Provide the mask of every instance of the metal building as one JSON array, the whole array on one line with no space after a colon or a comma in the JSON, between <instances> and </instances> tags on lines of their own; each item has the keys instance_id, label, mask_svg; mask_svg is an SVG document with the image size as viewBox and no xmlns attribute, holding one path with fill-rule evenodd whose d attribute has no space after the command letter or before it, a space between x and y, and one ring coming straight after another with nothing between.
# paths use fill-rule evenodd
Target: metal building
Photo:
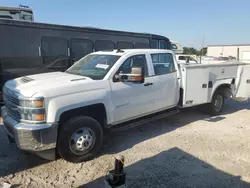
<instances>
[{"instance_id":1,"label":"metal building","mask_svg":"<svg viewBox=\"0 0 250 188\"><path fill-rule=\"evenodd\" d=\"M244 61L249 61L250 59L250 44L236 44L234 45L208 45L207 50L207 56L220 57L234 57L239 60Z\"/></svg>"}]
</instances>

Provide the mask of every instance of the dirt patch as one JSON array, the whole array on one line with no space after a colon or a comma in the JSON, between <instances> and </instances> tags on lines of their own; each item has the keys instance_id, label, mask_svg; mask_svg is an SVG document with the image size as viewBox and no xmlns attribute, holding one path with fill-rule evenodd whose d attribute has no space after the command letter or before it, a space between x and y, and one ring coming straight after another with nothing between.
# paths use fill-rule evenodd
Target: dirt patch
<instances>
[{"instance_id":1,"label":"dirt patch","mask_svg":"<svg viewBox=\"0 0 250 188\"><path fill-rule=\"evenodd\" d=\"M103 187L103 177L113 166L113 156L117 154L123 154L125 158L127 177L127 181L128 187L220 187L250 187L250 123L249 112L250 104L231 101L227 101L223 115L212 118L206 115L197 113L189 110L185 110L177 115L123 132L107 134L102 150L96 158L90 161L79 164L74 164L59 160L50 162L31 154L28 155L18 150L13 144L9 144L2 125L0 127L0 181L5 181L20 187L89 187L93 188L98 187Z\"/></svg>"}]
</instances>

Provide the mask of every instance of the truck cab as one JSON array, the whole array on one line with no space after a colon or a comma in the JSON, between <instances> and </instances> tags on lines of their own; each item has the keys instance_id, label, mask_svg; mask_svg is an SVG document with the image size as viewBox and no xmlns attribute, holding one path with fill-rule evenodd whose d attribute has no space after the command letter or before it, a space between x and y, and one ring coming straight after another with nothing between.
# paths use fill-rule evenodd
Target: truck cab
<instances>
[{"instance_id":1,"label":"truck cab","mask_svg":"<svg viewBox=\"0 0 250 188\"><path fill-rule=\"evenodd\" d=\"M100 147L103 135L103 129L109 128L122 123L177 106L179 99L179 74L177 65L172 51L166 50L133 49L131 50L122 50L102 51L89 54L81 59L64 72L58 72L39 74L27 76L8 81L3 88L5 106L2 110L2 115L5 126L9 136L15 141L20 149L32 151L37 153L57 148L58 153L65 159L71 161L81 161L87 158Z\"/></svg>"}]
</instances>

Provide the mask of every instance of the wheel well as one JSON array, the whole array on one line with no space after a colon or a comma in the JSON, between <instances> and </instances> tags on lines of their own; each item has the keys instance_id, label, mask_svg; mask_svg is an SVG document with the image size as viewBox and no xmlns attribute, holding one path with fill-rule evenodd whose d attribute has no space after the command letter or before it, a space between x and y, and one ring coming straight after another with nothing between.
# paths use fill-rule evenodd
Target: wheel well
<instances>
[{"instance_id":1,"label":"wheel well","mask_svg":"<svg viewBox=\"0 0 250 188\"><path fill-rule=\"evenodd\" d=\"M60 125L65 122L71 118L76 116L80 116L83 115L88 116L93 118L99 122L101 126L104 126L106 123L106 112L104 104L96 104L88 106L87 106L74 109L64 112L60 115L59 124Z\"/></svg>"},{"instance_id":2,"label":"wheel well","mask_svg":"<svg viewBox=\"0 0 250 188\"><path fill-rule=\"evenodd\" d=\"M213 94L213 95L218 91L222 94L224 98L230 98L231 94L232 94L231 91L231 85L229 84L223 84L218 87L216 89Z\"/></svg>"}]
</instances>

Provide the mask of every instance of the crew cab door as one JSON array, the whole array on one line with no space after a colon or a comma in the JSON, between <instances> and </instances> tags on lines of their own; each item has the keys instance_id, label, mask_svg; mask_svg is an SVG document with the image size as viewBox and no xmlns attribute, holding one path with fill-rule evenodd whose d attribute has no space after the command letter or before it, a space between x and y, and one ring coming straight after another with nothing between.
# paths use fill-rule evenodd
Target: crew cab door
<instances>
[{"instance_id":1,"label":"crew cab door","mask_svg":"<svg viewBox=\"0 0 250 188\"><path fill-rule=\"evenodd\" d=\"M173 56L171 53L153 53L155 54L151 54L152 64L153 62L154 76L154 89L156 90L155 99L155 106L156 106L158 110L171 108L177 105L179 97L179 87L177 75L177 67L175 67Z\"/></svg>"},{"instance_id":2,"label":"crew cab door","mask_svg":"<svg viewBox=\"0 0 250 188\"><path fill-rule=\"evenodd\" d=\"M129 74L133 66L137 66L144 67L144 74L145 78L144 83L122 82L123 81L110 80L111 88L111 98L113 105L113 123L118 123L139 117L144 115L152 111L154 111L155 107L154 102L154 96L155 90L153 80L154 82L154 78L149 76L150 75L148 69L148 63L147 58L145 54L139 54L137 55L133 55L125 59L121 66L115 74L117 75L122 72L124 74Z\"/></svg>"},{"instance_id":3,"label":"crew cab door","mask_svg":"<svg viewBox=\"0 0 250 188\"><path fill-rule=\"evenodd\" d=\"M245 98L249 98L250 96L250 65L239 65L238 68L237 76L235 84L235 88L233 88L233 97L237 99Z\"/></svg>"}]
</instances>

